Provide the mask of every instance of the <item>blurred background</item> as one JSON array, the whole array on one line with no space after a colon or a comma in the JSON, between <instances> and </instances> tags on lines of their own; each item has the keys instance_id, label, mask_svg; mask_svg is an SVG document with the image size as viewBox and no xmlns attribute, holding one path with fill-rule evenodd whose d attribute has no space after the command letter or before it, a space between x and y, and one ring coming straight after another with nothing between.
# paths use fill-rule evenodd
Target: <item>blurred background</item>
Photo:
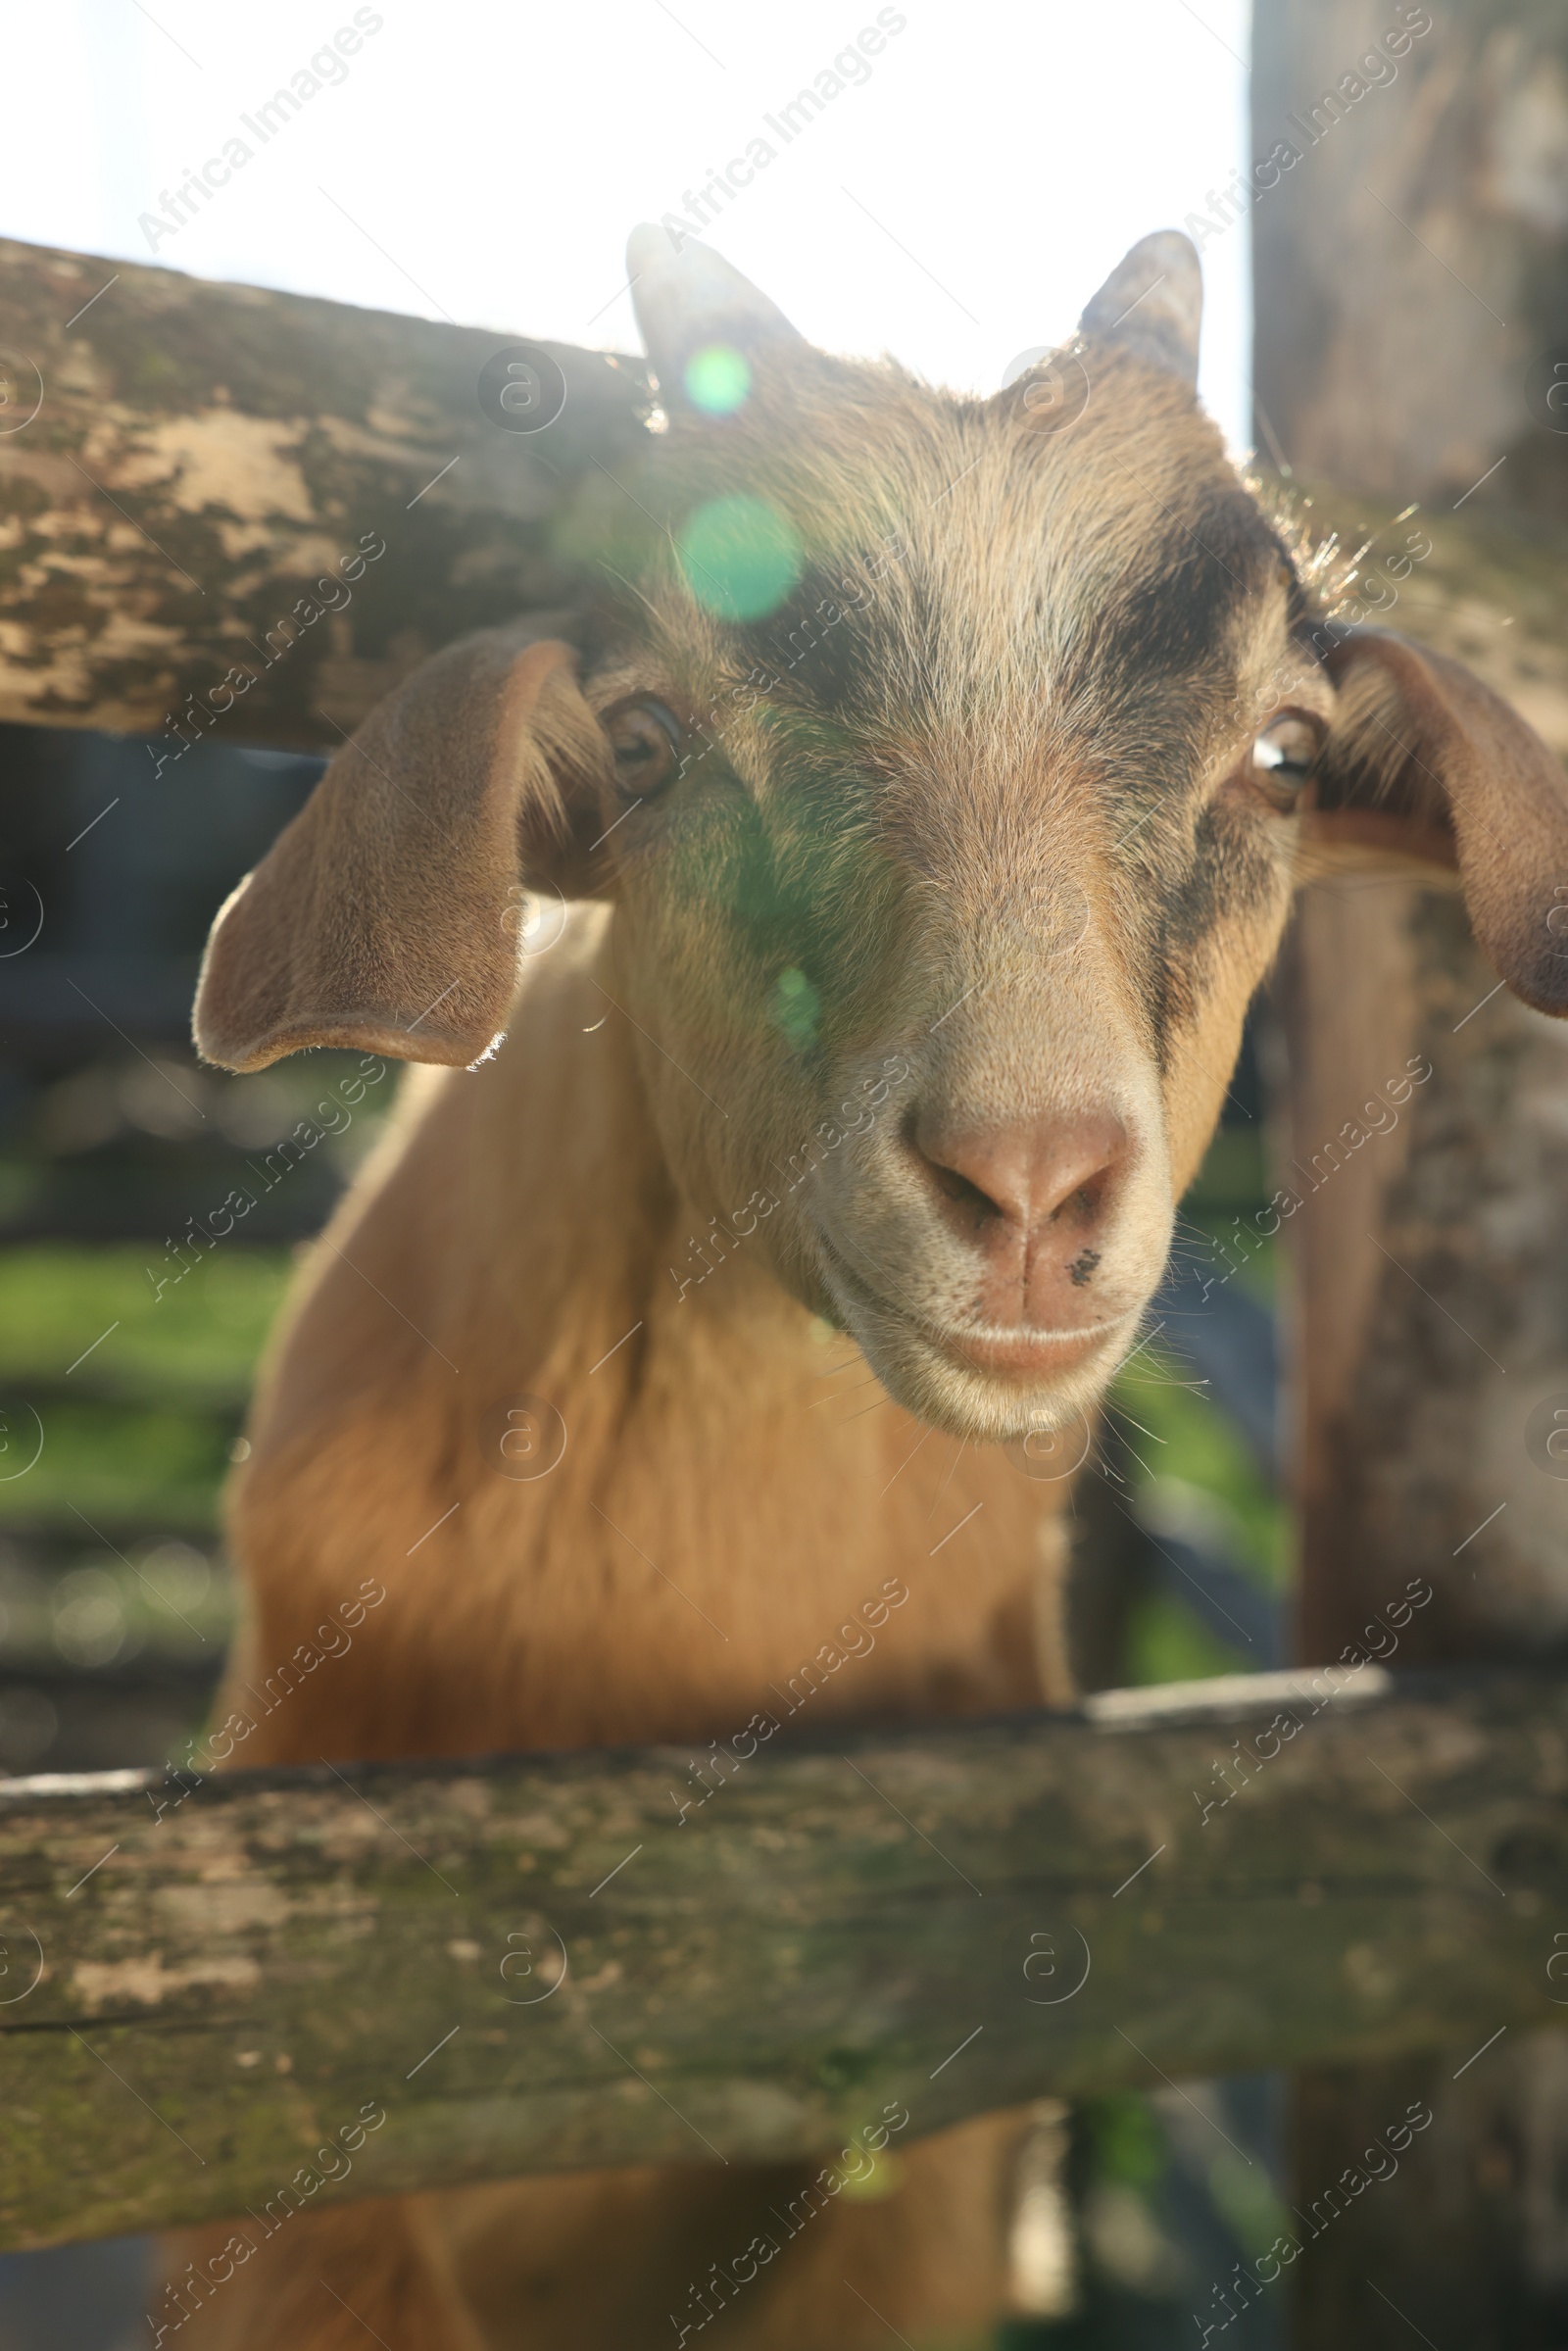
<instances>
[{"instance_id":1,"label":"blurred background","mask_svg":"<svg viewBox=\"0 0 1568 2351\"><path fill-rule=\"evenodd\" d=\"M1568 742L1553 532L1568 520L1550 397L1568 219L1568 76L1550 8L1271 6L1255 76L1246 0L1128 0L1112 19L1052 0L1024 11L937 0L847 16L837 0L760 12L724 0L617 0L592 17L472 4L340 9L285 0L256 19L176 0L67 0L9 24L2 235L106 257L612 352L636 351L620 253L633 220L667 217L713 241L821 345L893 355L953 388L990 393L1018 359L1069 334L1084 300L1136 237L1184 223L1201 247L1207 298L1201 393L1240 459L1253 450L1303 511L1333 477L1323 528L1375 534L1414 503L1435 532L1400 619L1476 660L1516 627L1507 691ZM372 1142L394 1082L282 1180L267 1180L268 1152L339 1074L322 1053L242 1080L196 1066L188 1042L189 998L212 913L311 790L320 759L245 740L240 711L161 775L141 739L74 727L0 725L0 1769L14 1773L182 1764L199 1733L235 1614L218 1514L258 1354L295 1260ZM1287 1018L1265 1002L1253 1019L1209 1159L1187 1201L1155 1340L1121 1380L1083 1492L1073 1637L1087 1687L1257 1670L1286 1658L1295 1557L1281 1466L1276 1244L1256 1228L1271 1187L1265 1098L1279 1096ZM1190 2339L1194 2303L1274 2240L1288 2200L1284 2084L1275 2077L1098 2100L1062 2117L1083 2253L1071 2306L1017 2319L1005 2344L1161 2347ZM130 2243L0 2258L0 2351L120 2351L144 2337L145 2249ZM1223 195L1284 137L1302 171L1268 216L1277 302L1253 331L1253 213ZM776 118L874 17L884 49L788 141ZM263 139L255 116L351 20L361 46ZM254 153L202 207L176 202L192 167L238 136ZM714 169L760 137L777 152L722 210L702 200ZM1264 2297L1226 2328L1246 2351L1285 2341L1284 2296ZM1355 60L1405 24L1404 66L1360 76ZM1498 359L1468 299L1503 325L1488 295L1526 318ZM259 1196L242 1227L214 1233L235 1186ZM1399 207L1388 230L1363 197L1374 169ZM1368 361L1385 319L1398 346Z\"/></svg>"}]
</instances>

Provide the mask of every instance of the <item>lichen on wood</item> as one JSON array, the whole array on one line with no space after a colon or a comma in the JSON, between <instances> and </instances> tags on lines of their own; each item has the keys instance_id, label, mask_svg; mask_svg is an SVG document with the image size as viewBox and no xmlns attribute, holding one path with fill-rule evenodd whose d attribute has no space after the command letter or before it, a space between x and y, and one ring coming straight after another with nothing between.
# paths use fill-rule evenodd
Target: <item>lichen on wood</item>
<instances>
[{"instance_id":1,"label":"lichen on wood","mask_svg":"<svg viewBox=\"0 0 1568 2351\"><path fill-rule=\"evenodd\" d=\"M636 516L617 476L643 437L650 396L641 362L547 343L567 387L560 416L539 432L506 430L479 404L480 369L519 338L0 240L0 718L147 733L166 759L215 728L236 740L331 749L411 665L464 631L525 612L567 606L582 583L579 532L614 531Z\"/></svg>"},{"instance_id":2,"label":"lichen on wood","mask_svg":"<svg viewBox=\"0 0 1568 2351\"><path fill-rule=\"evenodd\" d=\"M1521 1674L1394 1678L1365 1667L1103 1694L1078 1711L757 1752L684 1818L694 1785L685 1752L647 1750L159 1779L133 1772L0 1786L0 2243L30 2244L266 2209L286 2190L307 2202L578 2166L829 2154L893 2099L919 2133L1018 2101L1302 2061L1472 2045L1500 2024L1560 2025L1552 1932L1568 1914L1568 1688Z\"/></svg>"}]
</instances>

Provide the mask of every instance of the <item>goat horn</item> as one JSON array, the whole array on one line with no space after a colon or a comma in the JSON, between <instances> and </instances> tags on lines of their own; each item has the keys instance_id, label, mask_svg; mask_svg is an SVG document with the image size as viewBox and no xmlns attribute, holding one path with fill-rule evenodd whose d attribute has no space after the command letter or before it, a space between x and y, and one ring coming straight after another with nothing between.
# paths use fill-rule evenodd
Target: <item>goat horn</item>
<instances>
[{"instance_id":1,"label":"goat horn","mask_svg":"<svg viewBox=\"0 0 1568 2351\"><path fill-rule=\"evenodd\" d=\"M1148 235L1133 246L1088 304L1079 322L1082 335L1127 349L1146 362L1172 372L1196 388L1202 302L1201 270L1194 243L1181 231L1163 230Z\"/></svg>"},{"instance_id":2,"label":"goat horn","mask_svg":"<svg viewBox=\"0 0 1568 2351\"><path fill-rule=\"evenodd\" d=\"M685 367L694 353L708 345L724 342L746 351L763 340L804 340L784 315L725 259L690 235L677 241L662 225L644 223L633 230L626 249L633 303L646 350L667 398L679 397Z\"/></svg>"}]
</instances>

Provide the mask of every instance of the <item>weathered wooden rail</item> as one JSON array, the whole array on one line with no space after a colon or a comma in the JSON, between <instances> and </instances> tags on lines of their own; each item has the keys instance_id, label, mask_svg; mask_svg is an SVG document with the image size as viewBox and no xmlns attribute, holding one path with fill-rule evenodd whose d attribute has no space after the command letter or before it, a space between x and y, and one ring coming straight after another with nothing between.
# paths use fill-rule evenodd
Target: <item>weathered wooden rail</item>
<instances>
[{"instance_id":1,"label":"weathered wooden rail","mask_svg":"<svg viewBox=\"0 0 1568 2351\"><path fill-rule=\"evenodd\" d=\"M135 1772L0 1788L4 1965L0 1985L0 2241L17 2245L127 2230L331 2194L364 2195L537 2170L643 2161L771 2159L825 2150L895 2098L918 2132L1026 2098L1297 2062L1447 2048L1462 2060L1505 2029L1562 2022L1568 1909L1568 1683L1521 1674L1391 1676L1373 1665L1348 1677L1282 1675L1104 1694L1074 1713L837 1739L736 1762L699 1807L691 1756L660 1749L162 1780Z\"/></svg>"},{"instance_id":2,"label":"weathered wooden rail","mask_svg":"<svg viewBox=\"0 0 1568 2351\"><path fill-rule=\"evenodd\" d=\"M219 726L235 740L330 749L411 666L456 635L521 611L560 608L581 583L578 548L642 521L616 477L643 435L650 397L642 361L560 345L530 346L561 369L565 406L541 431L516 431L480 406L481 372L519 338L0 240L0 718L144 732L168 756Z\"/></svg>"}]
</instances>

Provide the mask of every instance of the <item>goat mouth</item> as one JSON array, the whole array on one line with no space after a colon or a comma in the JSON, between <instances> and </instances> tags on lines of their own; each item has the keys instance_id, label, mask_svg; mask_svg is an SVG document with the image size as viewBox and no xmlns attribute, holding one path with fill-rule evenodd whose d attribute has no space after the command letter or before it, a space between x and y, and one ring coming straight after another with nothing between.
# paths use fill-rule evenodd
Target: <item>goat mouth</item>
<instances>
[{"instance_id":1,"label":"goat mouth","mask_svg":"<svg viewBox=\"0 0 1568 2351\"><path fill-rule=\"evenodd\" d=\"M1077 1328L1048 1331L1025 1327L1012 1330L982 1326L923 1326L929 1342L960 1366L984 1372L1036 1377L1076 1367L1125 1330L1133 1317L1130 1312Z\"/></svg>"},{"instance_id":2,"label":"goat mouth","mask_svg":"<svg viewBox=\"0 0 1568 2351\"><path fill-rule=\"evenodd\" d=\"M896 1302L856 1273L826 1235L817 1230L829 1286L847 1311L852 1306L910 1333L956 1369L985 1377L1010 1376L1033 1384L1075 1369L1125 1335L1140 1311L1136 1307L1086 1325L1058 1330L941 1322Z\"/></svg>"}]
</instances>

